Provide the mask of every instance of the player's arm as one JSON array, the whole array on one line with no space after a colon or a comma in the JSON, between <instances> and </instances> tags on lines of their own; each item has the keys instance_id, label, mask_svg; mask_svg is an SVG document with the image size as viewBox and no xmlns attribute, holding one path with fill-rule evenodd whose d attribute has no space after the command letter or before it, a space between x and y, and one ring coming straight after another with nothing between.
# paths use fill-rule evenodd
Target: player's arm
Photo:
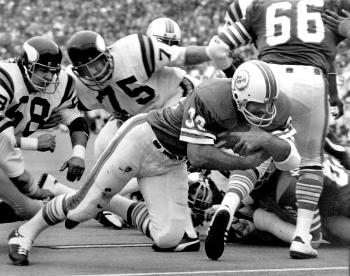
<instances>
[{"instance_id":1,"label":"player's arm","mask_svg":"<svg viewBox=\"0 0 350 276\"><path fill-rule=\"evenodd\" d=\"M70 158L64 163L60 169L62 171L68 168L67 175L67 180L71 181L80 180L81 177L85 169L85 155L86 147L89 136L89 130L88 125L85 119L81 114L77 106L77 98L73 85L70 91L67 90L65 95L58 109L62 117L62 123L68 126L70 132L70 136L73 150Z\"/></svg>"},{"instance_id":2,"label":"player's arm","mask_svg":"<svg viewBox=\"0 0 350 276\"><path fill-rule=\"evenodd\" d=\"M337 86L336 73L334 63L333 63L331 67L331 69L327 76L329 85L328 88L329 97L330 105L330 111L331 115L335 117L335 119L337 119L341 117L344 113L344 109L342 100L339 98Z\"/></svg>"},{"instance_id":3,"label":"player's arm","mask_svg":"<svg viewBox=\"0 0 350 276\"><path fill-rule=\"evenodd\" d=\"M227 77L232 77L235 69L233 65L232 52L235 49L239 47L247 44L252 41L252 36L247 26L249 26L244 18L242 21L233 24L229 26L225 26L219 33L219 34L213 37L210 42L206 49L206 52L216 67L224 72Z\"/></svg>"}]
</instances>

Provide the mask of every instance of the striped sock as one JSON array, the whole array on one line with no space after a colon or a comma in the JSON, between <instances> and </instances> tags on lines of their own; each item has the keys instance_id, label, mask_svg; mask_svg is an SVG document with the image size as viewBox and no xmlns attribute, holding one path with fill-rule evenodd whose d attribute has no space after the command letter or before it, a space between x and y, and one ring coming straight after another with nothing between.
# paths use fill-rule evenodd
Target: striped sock
<instances>
[{"instance_id":1,"label":"striped sock","mask_svg":"<svg viewBox=\"0 0 350 276\"><path fill-rule=\"evenodd\" d=\"M127 223L133 227L137 228L137 229L143 233L148 237L151 238L150 232L149 228L150 220L149 214L145 203L143 202L136 202L132 204L131 204L127 212Z\"/></svg>"},{"instance_id":2,"label":"striped sock","mask_svg":"<svg viewBox=\"0 0 350 276\"><path fill-rule=\"evenodd\" d=\"M296 197L298 205L298 208L314 211L317 209L319 198L322 191L323 185L323 172L321 167L317 166L313 166L311 167L304 167L300 169L300 175L298 181L296 185Z\"/></svg>"},{"instance_id":3,"label":"striped sock","mask_svg":"<svg viewBox=\"0 0 350 276\"><path fill-rule=\"evenodd\" d=\"M54 198L45 205L43 209L43 217L47 224L50 225L54 225L66 219L67 210L66 203L66 195L62 194Z\"/></svg>"}]
</instances>

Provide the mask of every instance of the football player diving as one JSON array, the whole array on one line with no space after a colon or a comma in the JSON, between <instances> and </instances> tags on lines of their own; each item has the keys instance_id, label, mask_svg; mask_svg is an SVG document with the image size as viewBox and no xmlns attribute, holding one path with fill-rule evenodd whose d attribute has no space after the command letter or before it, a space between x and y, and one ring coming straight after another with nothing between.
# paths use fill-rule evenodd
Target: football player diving
<instances>
[{"instance_id":1,"label":"football player diving","mask_svg":"<svg viewBox=\"0 0 350 276\"><path fill-rule=\"evenodd\" d=\"M30 220L13 231L18 236L10 235L9 244L9 253L14 264L20 265L28 264L28 254L34 240L44 229L65 220L66 228L70 229L85 221L95 217L103 208L107 208L125 219L129 224L138 229L154 241L153 248L158 251L198 251L200 243L192 223L187 202L188 192L187 159L195 167L209 169L229 170L254 168L271 157L278 165L279 169L288 170L299 167L300 156L296 149L292 140L293 128L289 125L288 100L278 88L278 81L264 62L252 61L243 64L238 68L233 79L217 79L208 81L199 86L189 95L179 101L177 105L133 116L123 124L98 160L80 189L73 195L59 195L52 200ZM117 201L110 201L133 177L137 178L145 202L135 202L124 197ZM274 136L256 126L271 126L271 130L279 129L286 136ZM228 153L219 147L232 148L237 154ZM277 108L282 112L276 113ZM51 216L43 215L48 212ZM261 171L267 166L264 164Z\"/></svg>"},{"instance_id":2,"label":"football player diving","mask_svg":"<svg viewBox=\"0 0 350 276\"><path fill-rule=\"evenodd\" d=\"M12 207L17 215L23 219L30 219L44 204L40 201L34 201L29 199L45 199L54 195L50 192L40 188L34 180L33 176L24 168L22 150L55 151L55 136L48 134L42 134L36 138L30 136L41 128L45 128L50 122L52 113L60 113L63 122L69 127L73 149L71 157L63 165L60 170L68 169L66 178L70 181L79 180L84 171L84 154L88 136L88 128L76 106L77 102L74 89L74 80L61 68L62 52L56 43L43 37L35 36L24 42L21 56L16 59L0 61L0 150L1 154L0 167L0 175L2 183L0 187L0 198Z\"/></svg>"},{"instance_id":3,"label":"football player diving","mask_svg":"<svg viewBox=\"0 0 350 276\"><path fill-rule=\"evenodd\" d=\"M328 127L328 85L327 78L329 74L333 74L333 64L336 53L336 47L344 38L335 33L322 22L322 13L317 9L329 5L331 1L324 1L314 2L310 8L305 1L263 1L253 0L251 4L246 8L245 15L241 20L221 29L218 35L214 36L208 46L208 53L218 68L224 71L227 76L233 75L230 54L234 49L247 44L255 44L259 54L259 59L269 64L275 74L284 81L280 83L281 89L291 99L291 115L296 132L295 139L298 150L301 155L300 173L296 187L296 192L298 204L298 216L293 241L289 249L289 257L298 259L317 258L318 252L310 245L310 230L320 194L323 186L323 175L322 166L324 141ZM231 226L234 214L242 199L249 194L254 185L256 179L253 173L253 181L247 177L242 177L241 173L233 172L230 178L228 190L218 211L213 217L206 241L206 254L211 259L216 260L223 255L228 230ZM280 18L279 10L282 6L285 11L283 27L281 33L276 31L275 24ZM312 17L315 24L312 30L308 27L311 21L305 20L305 15ZM298 28L292 28L293 22L297 22ZM348 6L347 1L342 1L344 8Z\"/></svg>"}]
</instances>

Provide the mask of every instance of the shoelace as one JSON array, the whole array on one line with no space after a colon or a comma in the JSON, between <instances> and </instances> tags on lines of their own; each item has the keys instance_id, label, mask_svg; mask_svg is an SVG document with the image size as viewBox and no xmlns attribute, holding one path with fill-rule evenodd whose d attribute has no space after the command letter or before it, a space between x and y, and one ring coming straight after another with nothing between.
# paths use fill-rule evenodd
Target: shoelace
<instances>
[{"instance_id":1,"label":"shoelace","mask_svg":"<svg viewBox=\"0 0 350 276\"><path fill-rule=\"evenodd\" d=\"M20 245L18 245L17 252L19 255L23 255L27 256L28 254L28 250Z\"/></svg>"}]
</instances>

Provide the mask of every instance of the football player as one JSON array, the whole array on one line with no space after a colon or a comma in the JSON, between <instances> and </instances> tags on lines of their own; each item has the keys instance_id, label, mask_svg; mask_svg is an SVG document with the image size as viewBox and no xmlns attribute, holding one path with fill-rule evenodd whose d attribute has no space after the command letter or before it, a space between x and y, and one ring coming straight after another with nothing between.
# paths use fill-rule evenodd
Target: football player
<instances>
[{"instance_id":1,"label":"football player","mask_svg":"<svg viewBox=\"0 0 350 276\"><path fill-rule=\"evenodd\" d=\"M296 192L298 204L298 215L294 239L289 250L291 258L312 258L317 257L317 251L312 248L309 239L311 225L323 184L322 162L324 137L328 122L328 104L325 77L331 70L335 57L337 44L344 39L323 24L321 13L312 7L322 7L329 4L323 1L312 2L304 1L259 1L255 0L247 7L245 17L239 21L222 29L217 36L213 37L208 47L208 53L218 68L223 70L227 76L232 75L232 70L230 54L233 49L253 42L259 51L259 59L268 63L274 73L278 75L280 79L287 80L281 83L281 89L291 98L291 113L294 125L297 131L295 136L297 147L302 157L299 177L296 187ZM247 195L247 187L252 187L252 182L246 178L231 176L228 190L218 211L213 218L206 241L206 253L210 259L217 260L223 253L227 231L223 231L222 228L229 229L232 219L241 199Z\"/></svg>"},{"instance_id":2,"label":"football player","mask_svg":"<svg viewBox=\"0 0 350 276\"><path fill-rule=\"evenodd\" d=\"M185 71L173 66L190 65L197 64L209 60L205 52L205 48L197 46L180 47L181 37L180 29L176 22L168 18L158 18L151 23L147 31L147 36L133 34L118 40L108 48L102 37L97 33L90 31L81 31L74 34L68 42L68 54L72 64L70 69L77 84L77 94L81 108L87 110L104 109L115 117L106 124L97 138L94 146L96 158L100 156L123 121L129 117L140 113L175 104L180 98L185 96L193 90L194 84Z\"/></svg>"},{"instance_id":3,"label":"football player","mask_svg":"<svg viewBox=\"0 0 350 276\"><path fill-rule=\"evenodd\" d=\"M295 219L297 208L295 194L294 192L297 179L295 172L282 172L276 169L270 175L251 195L254 200L256 209L253 216L255 226L260 230L272 233L274 236L287 243L291 242L293 238ZM318 239L313 239L319 242L321 237L330 242L336 242L344 245L350 243L349 229L350 225L349 184L349 173L335 158L329 155L325 155L324 168L324 188L320 197L319 204L320 216L317 218L322 220L322 235L318 235ZM318 223L314 219L313 226ZM249 241L249 236L246 236L245 240Z\"/></svg>"},{"instance_id":4,"label":"football player","mask_svg":"<svg viewBox=\"0 0 350 276\"><path fill-rule=\"evenodd\" d=\"M17 214L23 218L27 219L34 215L42 206L41 202L28 201L19 191L32 198L42 199L53 195L47 191L39 188L30 173L25 169L21 150L53 151L55 147L55 139L50 135L35 138L29 137L52 119L52 113L59 112L71 131L71 137L73 148L72 156L62 165L61 170L68 168L67 179L71 181L80 179L85 167L84 162L84 155L88 134L85 122L76 107L77 101L74 90L74 80L61 68L62 52L55 42L41 37L32 37L23 43L23 52L19 58L0 62L0 150L1 154L0 167L0 173L3 184L0 188L0 197L13 207ZM10 179L16 186L11 185Z\"/></svg>"},{"instance_id":5,"label":"football player","mask_svg":"<svg viewBox=\"0 0 350 276\"><path fill-rule=\"evenodd\" d=\"M95 158L99 157L112 139L117 130L128 117L177 103L179 99L191 93L195 85L195 81L183 70L174 66L195 64L209 60L201 47L202 55L198 55L200 48L192 46L187 48L181 47L181 31L179 25L170 18L157 18L150 23L145 36L136 34L127 36L117 41L111 47L106 47L104 40L99 34L91 31L83 31L75 33L68 42L68 54L72 64L68 69L76 80L77 94L79 101L79 107L83 110L103 109L113 115L101 130L94 143ZM137 182L134 178L124 189L137 189ZM94 77L89 70L96 70L100 73ZM101 70L98 70L98 64L101 64ZM123 195L128 191L122 191Z\"/></svg>"},{"instance_id":6,"label":"football player","mask_svg":"<svg viewBox=\"0 0 350 276\"><path fill-rule=\"evenodd\" d=\"M28 253L34 240L40 232L49 226L65 220L66 228L72 228L83 222L92 218L102 209L107 207L112 211L120 215L131 225L137 228L153 240L154 244L153 248L158 251L198 251L200 243L192 224L187 203L188 191L187 158L194 167L227 170L254 168L265 160L271 157L276 161L280 168L288 170L299 166L300 157L291 139L282 139L260 129L254 125L270 126L276 128L284 127L289 117L287 99L277 88L277 81L269 68L264 62L256 61L242 64L233 79L215 79L198 86L191 94L179 101L177 105L134 116L123 124L93 168L86 181L74 196L59 195L52 200L30 220L13 231L9 240L9 254L14 264L23 265L28 264ZM123 197L113 205L111 200L133 176L137 178L145 202L133 202ZM276 116L276 105L284 105L286 113ZM223 151L220 146L234 149L241 156ZM228 131L221 138L217 136L224 131Z\"/></svg>"}]
</instances>

